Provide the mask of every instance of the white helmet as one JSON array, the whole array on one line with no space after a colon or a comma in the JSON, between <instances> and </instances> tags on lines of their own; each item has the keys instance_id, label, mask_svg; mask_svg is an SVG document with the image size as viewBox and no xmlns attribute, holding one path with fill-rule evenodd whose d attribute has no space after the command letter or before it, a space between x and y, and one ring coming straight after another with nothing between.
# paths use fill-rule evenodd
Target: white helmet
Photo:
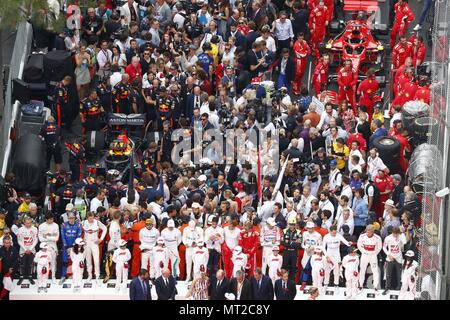
<instances>
[{"instance_id":1,"label":"white helmet","mask_svg":"<svg viewBox=\"0 0 450 320\"><path fill-rule=\"evenodd\" d=\"M240 253L242 252L242 247L240 246L236 246L233 251L239 254Z\"/></svg>"},{"instance_id":2,"label":"white helmet","mask_svg":"<svg viewBox=\"0 0 450 320\"><path fill-rule=\"evenodd\" d=\"M78 246L85 245L85 243L82 238L78 238L75 240L75 244L80 245Z\"/></svg>"},{"instance_id":3,"label":"white helmet","mask_svg":"<svg viewBox=\"0 0 450 320\"><path fill-rule=\"evenodd\" d=\"M122 239L119 244L120 247L123 247L127 245L127 241L123 239Z\"/></svg>"}]
</instances>

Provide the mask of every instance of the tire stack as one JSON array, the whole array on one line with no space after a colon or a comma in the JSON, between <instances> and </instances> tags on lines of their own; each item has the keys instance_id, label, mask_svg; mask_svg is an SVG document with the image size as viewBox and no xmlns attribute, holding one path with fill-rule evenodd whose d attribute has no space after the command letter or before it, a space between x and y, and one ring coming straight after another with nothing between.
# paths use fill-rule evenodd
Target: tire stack
<instances>
[{"instance_id":1,"label":"tire stack","mask_svg":"<svg viewBox=\"0 0 450 320\"><path fill-rule=\"evenodd\" d=\"M400 163L400 142L394 138L389 136L382 136L384 137L379 137L374 140L374 146L378 151L379 156L383 161L385 165L389 168L390 174L395 174L401 172Z\"/></svg>"},{"instance_id":2,"label":"tire stack","mask_svg":"<svg viewBox=\"0 0 450 320\"><path fill-rule=\"evenodd\" d=\"M442 174L440 170L442 167L442 158L439 150L436 146L425 143L423 143L415 149L412 155L408 171L409 180L412 190L418 194L423 194L425 190L429 192L434 192L442 188Z\"/></svg>"},{"instance_id":3,"label":"tire stack","mask_svg":"<svg viewBox=\"0 0 450 320\"><path fill-rule=\"evenodd\" d=\"M415 139L417 145L427 142L430 137L437 134L437 130L439 130L439 125L438 120L430 116L430 106L424 102L418 101L409 101L403 106L402 113L403 124L410 134Z\"/></svg>"}]
</instances>

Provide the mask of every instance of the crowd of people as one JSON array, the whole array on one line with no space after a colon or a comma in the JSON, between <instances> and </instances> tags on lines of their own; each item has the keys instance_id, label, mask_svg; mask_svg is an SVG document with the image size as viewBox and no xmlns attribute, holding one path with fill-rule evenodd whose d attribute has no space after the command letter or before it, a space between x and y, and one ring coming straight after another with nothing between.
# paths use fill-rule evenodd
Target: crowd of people
<instances>
[{"instance_id":1,"label":"crowd of people","mask_svg":"<svg viewBox=\"0 0 450 320\"><path fill-rule=\"evenodd\" d=\"M35 43L39 51L65 50L72 54L75 74L65 76L55 87L53 113L39 133L47 147L47 164L56 172L49 183L51 205L47 208L25 190L16 190L13 172L5 176L8 196L0 212L0 261L3 299L13 290L12 279L19 278L17 285L37 282L38 292L46 292L49 277L55 285L63 285L71 274L74 292L82 291L82 280L103 285L115 277L117 291L125 290L129 277L135 278L130 287L130 299L150 299L150 288L155 285L159 299L175 299L177 281L191 281L186 299L294 299L298 290L312 284L311 299L315 299L331 287L335 294L345 284L347 298L355 298L365 286L386 294L391 290L400 290L401 299L415 299L419 248L417 229L420 225L421 207L419 198L407 184L408 159L414 148L412 133L402 123L401 112L403 104L411 100L429 101L429 83L426 75L417 76L415 72L425 59L426 51L418 26L411 37L406 37L409 23L414 20L414 14L405 0L396 1L392 22L391 43L394 77L394 96L389 124L375 98L379 86L373 69L368 70L366 79L359 83L350 61L343 61L338 74L339 94L335 105L327 95L330 56L321 52L320 43L330 38L328 27L340 12L334 1L207 0L187 1L160 0L122 1L100 0L92 7L77 11L79 1L48 0L49 5L32 16ZM279 149L279 159L250 153L239 159L219 155L215 149L205 156L202 163L195 163L188 151L179 163L174 163L172 133L179 128L189 137L195 129L202 131L238 128L248 133L270 125L280 138L267 141ZM106 118L112 113L145 114L146 126L162 135L143 150L135 150L128 133L121 133L108 149L111 156L137 155L141 170L129 174L130 181L119 179L117 169L98 174L86 169L86 132L108 130ZM384 163L373 144L376 137L391 136L401 143L399 166ZM65 131L75 133L73 124L79 116L83 128L76 141L66 141ZM61 15L73 24L55 33L52 23ZM310 91L303 79L307 64L314 66ZM80 106L70 105L70 94L77 95ZM64 148L69 154L69 171L63 162Z\"/></svg>"}]
</instances>

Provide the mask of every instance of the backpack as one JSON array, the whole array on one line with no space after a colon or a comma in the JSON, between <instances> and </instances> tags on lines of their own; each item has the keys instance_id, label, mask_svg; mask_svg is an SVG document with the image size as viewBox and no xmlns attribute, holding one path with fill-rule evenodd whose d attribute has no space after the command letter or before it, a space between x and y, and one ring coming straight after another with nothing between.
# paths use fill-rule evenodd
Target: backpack
<instances>
[{"instance_id":1,"label":"backpack","mask_svg":"<svg viewBox=\"0 0 450 320\"><path fill-rule=\"evenodd\" d=\"M380 201L380 193L379 188L372 183L370 183L364 188L364 192L367 197L368 195L368 189L371 185L373 187L374 191L373 199L373 203L376 203Z\"/></svg>"}]
</instances>

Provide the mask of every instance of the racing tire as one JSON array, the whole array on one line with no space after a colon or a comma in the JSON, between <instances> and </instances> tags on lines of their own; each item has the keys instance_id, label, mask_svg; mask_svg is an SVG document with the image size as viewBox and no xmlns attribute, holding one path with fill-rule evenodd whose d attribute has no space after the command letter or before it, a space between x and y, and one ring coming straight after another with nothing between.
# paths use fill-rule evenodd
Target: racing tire
<instances>
[{"instance_id":1,"label":"racing tire","mask_svg":"<svg viewBox=\"0 0 450 320\"><path fill-rule=\"evenodd\" d=\"M437 119L430 117L422 117L414 119L413 126L413 132L414 136L418 141L419 143L423 143L427 142L429 137L436 136L438 132L439 128L439 123Z\"/></svg>"},{"instance_id":2,"label":"racing tire","mask_svg":"<svg viewBox=\"0 0 450 320\"><path fill-rule=\"evenodd\" d=\"M386 136L382 136L384 137L379 137L375 139L373 145L378 151L379 157L383 160L384 164L388 167L391 173L395 173L399 172L400 168L400 162L399 164L400 156L400 142L392 137Z\"/></svg>"},{"instance_id":3,"label":"racing tire","mask_svg":"<svg viewBox=\"0 0 450 320\"><path fill-rule=\"evenodd\" d=\"M408 132L413 132L413 126L415 119L424 117L428 117L430 112L430 106L424 102L418 101L408 101L403 105L402 112L402 119L404 127L410 131Z\"/></svg>"},{"instance_id":4,"label":"racing tire","mask_svg":"<svg viewBox=\"0 0 450 320\"><path fill-rule=\"evenodd\" d=\"M103 131L88 131L86 134L86 151L91 152L95 152L95 153L99 152L103 150L105 146L105 135Z\"/></svg>"}]
</instances>

